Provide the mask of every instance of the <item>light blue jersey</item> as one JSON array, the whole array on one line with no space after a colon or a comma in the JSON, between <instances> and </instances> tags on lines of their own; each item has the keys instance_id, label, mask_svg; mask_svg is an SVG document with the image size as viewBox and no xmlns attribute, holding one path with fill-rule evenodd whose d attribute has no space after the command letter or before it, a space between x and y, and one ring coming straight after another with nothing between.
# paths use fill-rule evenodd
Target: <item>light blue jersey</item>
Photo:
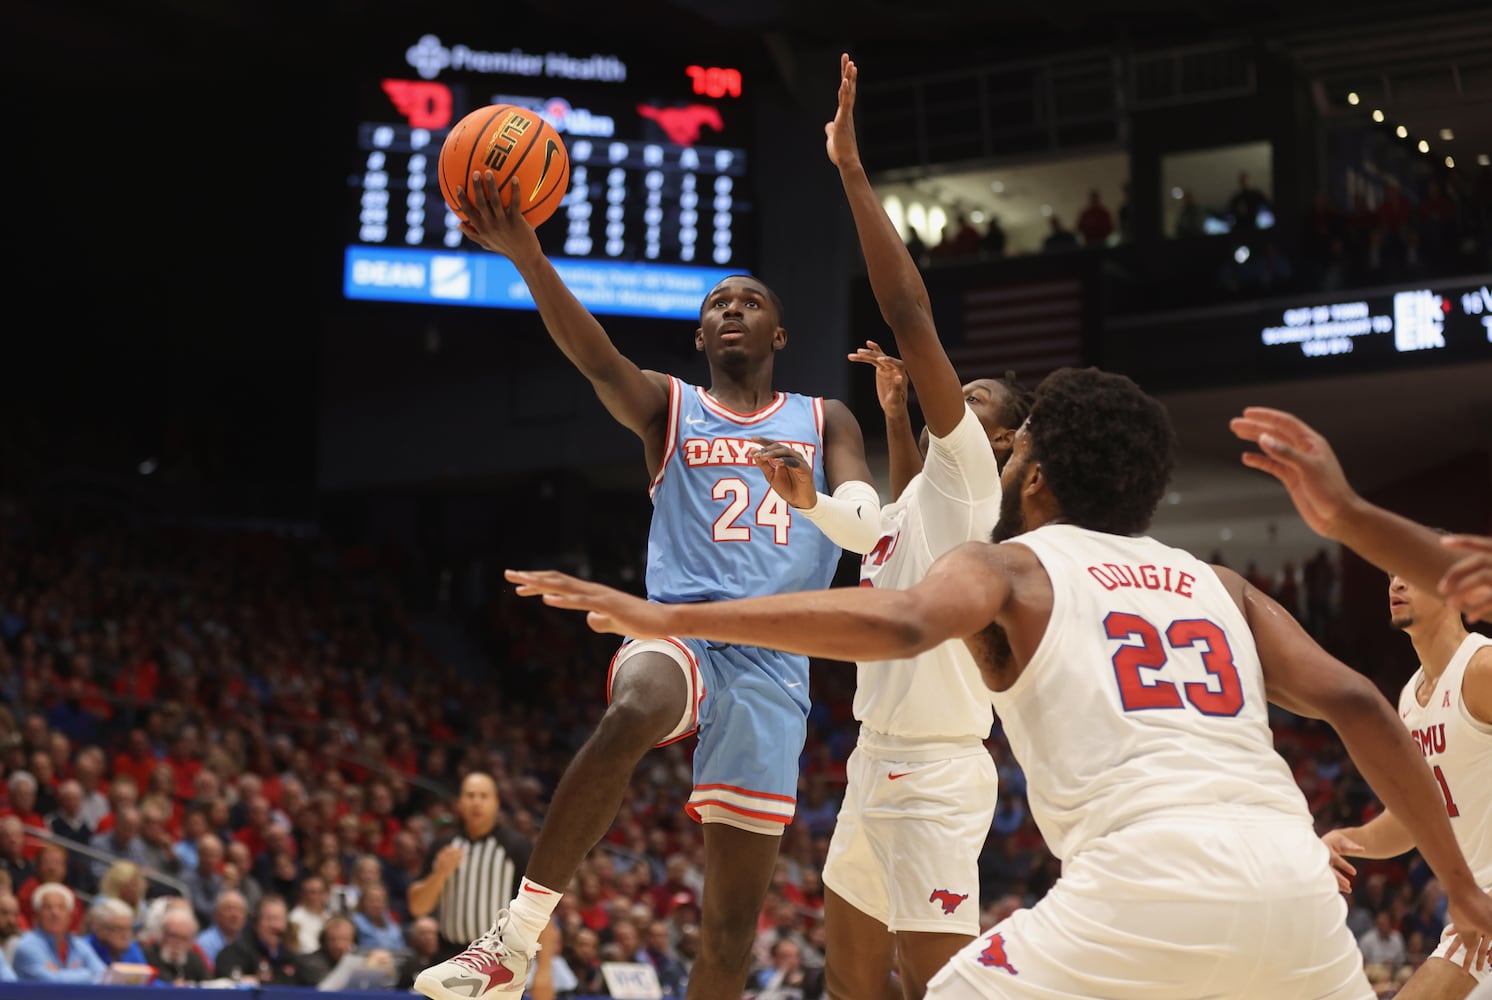
<instances>
[{"instance_id":1,"label":"light blue jersey","mask_svg":"<svg viewBox=\"0 0 1492 1000\"><path fill-rule=\"evenodd\" d=\"M778 392L770 404L752 414L735 413L714 400L701 388L670 377L670 411L664 459L650 490L654 504L649 539L646 578L648 599L662 603L712 601L827 588L835 573L842 550L770 489L766 479L749 456L758 446L752 439L760 436L790 445L812 464L815 489L828 493L823 454L823 403L821 398Z\"/></svg>"},{"instance_id":2,"label":"light blue jersey","mask_svg":"<svg viewBox=\"0 0 1492 1000\"><path fill-rule=\"evenodd\" d=\"M688 603L822 589L830 586L841 555L840 548L772 491L751 457L758 436L790 445L811 464L816 490L828 492L823 453L823 400L780 391L763 409L744 415L722 406L700 388L672 377L665 454L650 490L654 505L649 541L646 581L649 600L662 603ZM793 819L799 755L805 740L808 705L808 657L762 648L676 638L636 644L672 655L689 677L689 709L675 733L658 745L698 734L693 763L695 785L685 810L697 821L759 824L748 829L779 830ZM613 661L613 672L628 654L629 640Z\"/></svg>"}]
</instances>

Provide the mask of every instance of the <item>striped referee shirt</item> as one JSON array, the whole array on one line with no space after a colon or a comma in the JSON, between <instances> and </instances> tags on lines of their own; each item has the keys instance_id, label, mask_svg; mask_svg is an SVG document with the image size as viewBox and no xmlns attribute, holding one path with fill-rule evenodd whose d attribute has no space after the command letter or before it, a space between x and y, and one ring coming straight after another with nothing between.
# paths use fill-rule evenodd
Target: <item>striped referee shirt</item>
<instances>
[{"instance_id":1,"label":"striped referee shirt","mask_svg":"<svg viewBox=\"0 0 1492 1000\"><path fill-rule=\"evenodd\" d=\"M465 855L443 886L436 908L440 936L448 942L464 946L490 929L499 911L513 898L532 852L532 844L525 836L499 824L486 835L472 839L463 832L434 844L426 856L422 877L429 877L438 853L449 844L465 848Z\"/></svg>"}]
</instances>

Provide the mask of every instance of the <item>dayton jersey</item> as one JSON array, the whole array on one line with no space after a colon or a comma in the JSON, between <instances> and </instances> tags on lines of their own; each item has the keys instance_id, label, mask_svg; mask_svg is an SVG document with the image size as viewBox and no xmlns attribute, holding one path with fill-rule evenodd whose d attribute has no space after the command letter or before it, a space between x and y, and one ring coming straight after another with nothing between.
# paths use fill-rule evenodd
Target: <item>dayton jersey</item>
<instances>
[{"instance_id":1,"label":"dayton jersey","mask_svg":"<svg viewBox=\"0 0 1492 1000\"><path fill-rule=\"evenodd\" d=\"M832 582L841 552L812 522L798 515L771 487L750 456L760 446L751 439L764 437L791 446L812 466L815 489L827 493L823 451L823 400L779 391L770 403L754 413L740 414L718 403L702 389L671 376L669 417L664 457L650 490L654 505L649 536L646 578L648 599L662 603L711 601L826 588Z\"/></svg>"},{"instance_id":2,"label":"dayton jersey","mask_svg":"<svg viewBox=\"0 0 1492 1000\"><path fill-rule=\"evenodd\" d=\"M861 586L903 590L921 581L937 558L963 542L988 540L998 516L1000 499L999 473L987 435L976 415L966 405L963 420L945 439L932 438L923 471L910 482L900 498L882 511L889 530L873 550L862 557ZM994 718L989 693L977 666L962 640L949 640L913 658L859 664L853 714L865 729L892 736L935 739L965 737L988 738Z\"/></svg>"},{"instance_id":3,"label":"dayton jersey","mask_svg":"<svg viewBox=\"0 0 1492 1000\"><path fill-rule=\"evenodd\" d=\"M1051 851L1066 862L1123 828L1153 820L1175 823L1298 822L1313 841L1308 807L1286 764L1273 748L1263 674L1253 636L1242 612L1211 568L1191 555L1148 538L1113 535L1060 524L1041 527L1003 543L1025 545L1037 556L1052 581L1052 611L1043 638L1019 679L992 697L1014 755L1027 768L1030 810ZM1147 858L1141 853L1129 870L1112 876L1207 892L1208 865L1188 866L1185 858Z\"/></svg>"},{"instance_id":4,"label":"dayton jersey","mask_svg":"<svg viewBox=\"0 0 1492 1000\"><path fill-rule=\"evenodd\" d=\"M1420 706L1415 693L1425 676L1422 666L1402 689L1399 701L1399 712L1437 780L1458 843L1481 889L1492 892L1492 725L1476 720L1465 707L1462 695L1463 678L1470 659L1483 649L1492 646L1492 639L1473 633L1466 637L1439 678L1425 705Z\"/></svg>"}]
</instances>

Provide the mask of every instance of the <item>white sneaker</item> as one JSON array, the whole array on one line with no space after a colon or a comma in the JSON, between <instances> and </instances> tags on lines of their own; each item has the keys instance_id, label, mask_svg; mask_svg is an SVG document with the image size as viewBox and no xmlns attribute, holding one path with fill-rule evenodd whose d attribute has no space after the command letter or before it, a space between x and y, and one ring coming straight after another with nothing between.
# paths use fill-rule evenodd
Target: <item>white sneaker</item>
<instances>
[{"instance_id":1,"label":"white sneaker","mask_svg":"<svg viewBox=\"0 0 1492 1000\"><path fill-rule=\"evenodd\" d=\"M526 986L532 956L509 950L502 941L501 934L506 921L507 911L503 910L490 930L475 941L463 952L451 959L422 971L413 982L415 991L433 1000L486 1000L490 998L521 997Z\"/></svg>"}]
</instances>

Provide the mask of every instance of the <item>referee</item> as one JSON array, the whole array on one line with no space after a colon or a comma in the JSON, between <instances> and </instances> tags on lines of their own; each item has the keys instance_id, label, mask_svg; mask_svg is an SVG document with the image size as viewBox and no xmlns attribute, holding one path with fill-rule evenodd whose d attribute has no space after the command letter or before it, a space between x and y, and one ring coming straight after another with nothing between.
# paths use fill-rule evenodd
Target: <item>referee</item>
<instances>
[{"instance_id":1,"label":"referee","mask_svg":"<svg viewBox=\"0 0 1492 1000\"><path fill-rule=\"evenodd\" d=\"M424 865L422 877L408 887L408 908L412 919L437 911L440 949L431 964L450 959L491 928L499 909L514 895L531 856L532 843L520 834L499 824L499 802L495 780L488 774L474 771L463 778L457 808L461 828L454 836L432 845Z\"/></svg>"}]
</instances>

